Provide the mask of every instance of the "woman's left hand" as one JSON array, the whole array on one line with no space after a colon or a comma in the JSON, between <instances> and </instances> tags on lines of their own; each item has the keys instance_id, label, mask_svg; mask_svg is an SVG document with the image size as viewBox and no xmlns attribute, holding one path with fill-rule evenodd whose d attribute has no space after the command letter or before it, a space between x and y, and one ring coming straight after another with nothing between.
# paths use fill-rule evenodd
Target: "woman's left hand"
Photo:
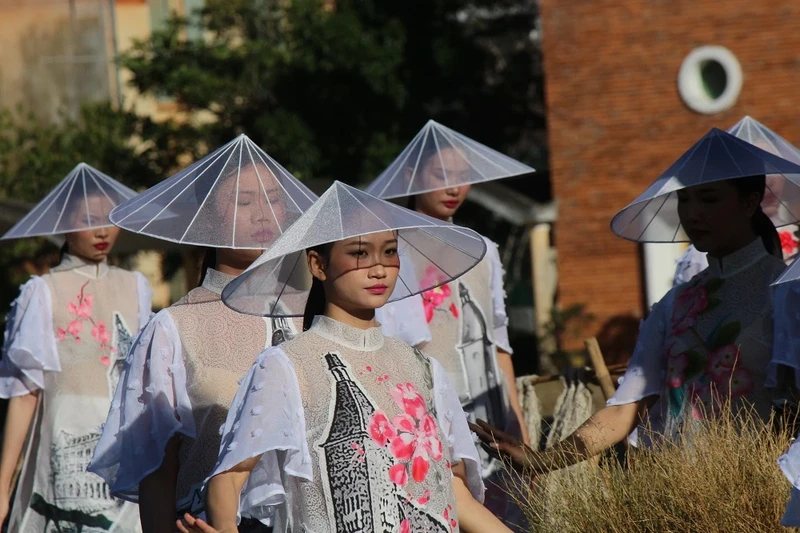
<instances>
[{"instance_id":1,"label":"woman's left hand","mask_svg":"<svg viewBox=\"0 0 800 533\"><path fill-rule=\"evenodd\" d=\"M182 533L224 533L217 530L201 519L196 518L187 513L186 513L181 521L179 519L176 523L178 530Z\"/></svg>"},{"instance_id":2,"label":"woman's left hand","mask_svg":"<svg viewBox=\"0 0 800 533\"><path fill-rule=\"evenodd\" d=\"M535 462L536 452L522 441L516 437L494 427L482 420L478 419L476 424L469 423L470 428L480 439L482 448L491 456L504 462L510 462L513 468L520 472L535 469Z\"/></svg>"}]
</instances>

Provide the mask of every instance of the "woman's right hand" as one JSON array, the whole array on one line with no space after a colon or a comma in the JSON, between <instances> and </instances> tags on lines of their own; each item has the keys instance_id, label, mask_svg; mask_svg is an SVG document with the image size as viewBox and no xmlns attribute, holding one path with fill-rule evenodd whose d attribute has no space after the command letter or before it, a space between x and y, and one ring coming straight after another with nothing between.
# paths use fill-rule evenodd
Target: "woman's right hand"
<instances>
[{"instance_id":1,"label":"woman's right hand","mask_svg":"<svg viewBox=\"0 0 800 533\"><path fill-rule=\"evenodd\" d=\"M513 468L520 472L534 470L536 466L535 461L537 453L530 447L518 438L490 425L485 421L478 419L476 424L469 423L470 428L480 439L482 448L491 456L501 461L510 463Z\"/></svg>"},{"instance_id":2,"label":"woman's right hand","mask_svg":"<svg viewBox=\"0 0 800 533\"><path fill-rule=\"evenodd\" d=\"M176 523L178 530L182 533L238 533L237 528L229 531L219 531L201 519L196 518L187 513L186 513L182 520L177 520Z\"/></svg>"}]
</instances>

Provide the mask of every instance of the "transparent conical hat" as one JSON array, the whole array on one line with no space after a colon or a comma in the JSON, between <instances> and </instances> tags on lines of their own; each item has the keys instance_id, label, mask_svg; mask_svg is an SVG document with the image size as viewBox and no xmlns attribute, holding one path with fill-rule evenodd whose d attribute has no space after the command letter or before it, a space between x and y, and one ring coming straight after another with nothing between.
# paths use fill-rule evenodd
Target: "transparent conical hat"
<instances>
[{"instance_id":1,"label":"transparent conical hat","mask_svg":"<svg viewBox=\"0 0 800 533\"><path fill-rule=\"evenodd\" d=\"M427 192L532 173L534 169L469 138L430 119L428 122L401 153L365 190L372 195L385 199L415 195Z\"/></svg>"},{"instance_id":2,"label":"transparent conical hat","mask_svg":"<svg viewBox=\"0 0 800 533\"><path fill-rule=\"evenodd\" d=\"M263 316L302 316L311 284L305 252L309 248L381 232L394 231L398 240L399 278L396 287L388 301L395 301L423 292L459 277L476 265L486 253L486 244L482 237L472 230L425 216L385 201L337 181L266 251L242 274L226 286L221 297L229 307L241 313ZM366 268L371 265L363 264L353 268Z\"/></svg>"},{"instance_id":3,"label":"transparent conical hat","mask_svg":"<svg viewBox=\"0 0 800 533\"><path fill-rule=\"evenodd\" d=\"M794 163L800 165L800 150L785 139L763 124L749 116L745 116L727 131L731 134L775 155ZM800 213L800 205L782 205L780 200L773 193L773 189L777 190L781 187L780 178L767 175L767 185L768 185L762 205L763 210L770 218L776 226L782 226L793 222L790 213ZM788 204L789 200L784 198L784 204Z\"/></svg>"},{"instance_id":4,"label":"transparent conical hat","mask_svg":"<svg viewBox=\"0 0 800 533\"><path fill-rule=\"evenodd\" d=\"M677 207L677 191L700 184L739 178L763 175L772 177L768 187L782 207L783 214L778 225L793 223L800 220L798 209L794 208L800 198L800 165L777 156L719 129L714 128L698 141L650 185L643 193L615 216L611 223L611 230L620 237L637 242L685 242L689 240L681 227Z\"/></svg>"},{"instance_id":5,"label":"transparent conical hat","mask_svg":"<svg viewBox=\"0 0 800 533\"><path fill-rule=\"evenodd\" d=\"M220 248L245 249L266 249L317 199L316 195L244 135L240 136L193 164L114 209L110 217L114 224L130 231L177 243Z\"/></svg>"},{"instance_id":6,"label":"transparent conical hat","mask_svg":"<svg viewBox=\"0 0 800 533\"><path fill-rule=\"evenodd\" d=\"M3 235L0 239L9 239L60 234L112 226L109 216L112 210L120 204L136 196L136 192L96 169L84 163L79 163L55 188L24 217Z\"/></svg>"}]
</instances>

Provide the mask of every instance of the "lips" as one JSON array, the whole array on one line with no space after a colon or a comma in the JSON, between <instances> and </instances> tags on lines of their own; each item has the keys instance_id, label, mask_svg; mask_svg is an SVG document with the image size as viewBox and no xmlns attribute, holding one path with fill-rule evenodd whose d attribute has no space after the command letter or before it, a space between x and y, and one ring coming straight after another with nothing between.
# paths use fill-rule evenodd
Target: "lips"
<instances>
[{"instance_id":1,"label":"lips","mask_svg":"<svg viewBox=\"0 0 800 533\"><path fill-rule=\"evenodd\" d=\"M452 201L448 201L442 202L444 206L450 209L453 209L457 207L459 203L457 200L450 200Z\"/></svg>"},{"instance_id":2,"label":"lips","mask_svg":"<svg viewBox=\"0 0 800 533\"><path fill-rule=\"evenodd\" d=\"M383 295L386 291L388 287L384 285L373 285L375 286L368 287L366 290L373 294L378 295Z\"/></svg>"},{"instance_id":3,"label":"lips","mask_svg":"<svg viewBox=\"0 0 800 533\"><path fill-rule=\"evenodd\" d=\"M108 249L109 245L107 242L100 242L102 243L97 243L93 245L94 248L99 251L104 251Z\"/></svg>"},{"instance_id":4,"label":"lips","mask_svg":"<svg viewBox=\"0 0 800 533\"><path fill-rule=\"evenodd\" d=\"M271 231L265 230L255 232L250 236L257 242L261 243L265 243L271 241L273 235Z\"/></svg>"}]
</instances>

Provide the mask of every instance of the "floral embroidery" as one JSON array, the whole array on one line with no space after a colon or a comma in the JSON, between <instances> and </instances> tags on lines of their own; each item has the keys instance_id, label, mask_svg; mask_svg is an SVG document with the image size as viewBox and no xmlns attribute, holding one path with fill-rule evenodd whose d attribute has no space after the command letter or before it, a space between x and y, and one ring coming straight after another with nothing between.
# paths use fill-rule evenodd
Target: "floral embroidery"
<instances>
[{"instance_id":1,"label":"floral embroidery","mask_svg":"<svg viewBox=\"0 0 800 533\"><path fill-rule=\"evenodd\" d=\"M423 304L424 308L426 321L429 323L433 320L435 310L447 301L452 296L452 290L449 285L443 284L422 293ZM429 266L426 270L425 276L422 281L423 286L433 286L446 281L437 268L433 266ZM453 301L449 307L449 311L455 318L459 318L459 310Z\"/></svg>"},{"instance_id":2,"label":"floral embroidery","mask_svg":"<svg viewBox=\"0 0 800 533\"><path fill-rule=\"evenodd\" d=\"M391 392L391 396L403 412L389 420L385 413L377 410L371 417L368 430L373 441L381 447L388 446L391 454L397 462L389 470L388 474L393 483L403 487L408 481L410 475L418 484L425 480L430 468L430 461L440 461L443 457L443 446L438 434L438 426L434 418L429 414L424 400L412 383L397 384Z\"/></svg>"},{"instance_id":3,"label":"floral embroidery","mask_svg":"<svg viewBox=\"0 0 800 533\"><path fill-rule=\"evenodd\" d=\"M99 343L103 352L100 358L101 363L107 366L111 363L110 354L116 352L116 349L110 346L112 336L105 323L101 320L92 319L93 309L93 295L85 293L85 289L89 282L86 282L81 288L80 293L75 297L75 301L69 302L67 306L68 313L77 317L70 321L66 328L58 327L56 332L59 342L65 342L69 336L80 344L82 340L81 336L84 328L84 322L89 322L92 326L90 333L92 338Z\"/></svg>"},{"instance_id":4,"label":"floral embroidery","mask_svg":"<svg viewBox=\"0 0 800 533\"><path fill-rule=\"evenodd\" d=\"M798 240L796 236L790 231L788 230L778 231L780 239L782 251L785 258L789 258L796 254L798 250Z\"/></svg>"}]
</instances>

